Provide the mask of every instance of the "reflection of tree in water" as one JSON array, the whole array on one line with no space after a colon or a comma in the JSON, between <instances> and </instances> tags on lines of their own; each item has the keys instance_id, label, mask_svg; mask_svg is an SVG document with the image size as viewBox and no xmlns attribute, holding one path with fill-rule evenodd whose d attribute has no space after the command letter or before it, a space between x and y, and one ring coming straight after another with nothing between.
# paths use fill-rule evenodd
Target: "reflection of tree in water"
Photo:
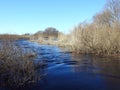
<instances>
[{"instance_id":1,"label":"reflection of tree in water","mask_svg":"<svg viewBox=\"0 0 120 90\"><path fill-rule=\"evenodd\" d=\"M106 74L111 75L115 75L120 76L120 71L119 73L120 69L120 60L119 59L109 58L104 58L98 57L87 55L79 55L77 56L75 55L71 58L74 58L71 60L74 60L78 62L77 65L73 65L73 70L76 72L82 72L95 73Z\"/></svg>"}]
</instances>

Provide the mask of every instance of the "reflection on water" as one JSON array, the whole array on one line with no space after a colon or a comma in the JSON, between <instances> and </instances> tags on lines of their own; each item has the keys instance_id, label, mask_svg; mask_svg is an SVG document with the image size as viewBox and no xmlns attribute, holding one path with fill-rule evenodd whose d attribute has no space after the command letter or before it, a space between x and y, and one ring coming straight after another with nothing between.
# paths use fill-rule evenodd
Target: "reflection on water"
<instances>
[{"instance_id":1,"label":"reflection on water","mask_svg":"<svg viewBox=\"0 0 120 90\"><path fill-rule=\"evenodd\" d=\"M98 57L94 56L86 55L75 55L77 56L73 56L72 59L73 60L77 61L79 63L77 65L73 65L73 67L74 71L79 72L83 71L96 73L101 74L105 74L113 76L120 77L120 71L119 73L120 69L120 60L119 59L109 58Z\"/></svg>"},{"instance_id":2,"label":"reflection on water","mask_svg":"<svg viewBox=\"0 0 120 90\"><path fill-rule=\"evenodd\" d=\"M69 53L66 53L57 47L55 46L43 45L39 45L35 43L34 44L30 42L24 41L20 41L16 42L19 43L23 48L27 48L33 50L31 51L37 53L37 56L35 60L37 63L42 61L46 63L48 67L45 70L44 68L44 72L47 74L35 85L30 85L32 86L22 88L22 90L28 90L26 89L33 90L120 90L120 59L106 58L99 57L88 55L73 55ZM21 89L20 87L19 89Z\"/></svg>"}]
</instances>

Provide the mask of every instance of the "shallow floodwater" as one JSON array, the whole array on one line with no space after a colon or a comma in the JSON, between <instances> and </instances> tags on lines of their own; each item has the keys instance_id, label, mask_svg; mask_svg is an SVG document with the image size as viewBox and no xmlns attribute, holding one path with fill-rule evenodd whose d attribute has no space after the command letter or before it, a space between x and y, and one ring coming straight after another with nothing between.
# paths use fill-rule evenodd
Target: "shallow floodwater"
<instances>
[{"instance_id":1,"label":"shallow floodwater","mask_svg":"<svg viewBox=\"0 0 120 90\"><path fill-rule=\"evenodd\" d=\"M37 53L37 56L35 60L36 63L42 62L46 62L47 63L47 67L42 71L46 74L45 75L37 84L29 86L25 86L27 87L17 89L17 90L21 89L22 90L120 90L120 59L107 58L99 57L88 55L75 55L68 53L64 52L64 50L59 48L56 46L44 45L40 45L36 43L32 43L27 41L22 40L17 42L19 44L24 48L29 49L27 50L33 52Z\"/></svg>"}]
</instances>

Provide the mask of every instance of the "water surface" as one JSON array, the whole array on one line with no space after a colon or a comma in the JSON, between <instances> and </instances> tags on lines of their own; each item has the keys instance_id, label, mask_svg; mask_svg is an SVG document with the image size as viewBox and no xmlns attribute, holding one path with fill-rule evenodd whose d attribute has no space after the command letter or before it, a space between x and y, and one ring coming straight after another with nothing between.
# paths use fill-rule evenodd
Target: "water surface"
<instances>
[{"instance_id":1,"label":"water surface","mask_svg":"<svg viewBox=\"0 0 120 90\"><path fill-rule=\"evenodd\" d=\"M46 45L40 45L36 43L32 43L27 41L22 40L17 42L19 44L24 48L28 49L29 52L33 52L37 53L37 58L36 56L35 61L36 63L43 62L47 63L47 67L42 71L46 74L45 75L37 84L29 86L29 87L27 86L23 88L19 88L19 89L24 90L63 90L120 90L120 59L107 58L99 57L88 55L75 55L68 53L65 52L61 49L56 46Z\"/></svg>"}]
</instances>

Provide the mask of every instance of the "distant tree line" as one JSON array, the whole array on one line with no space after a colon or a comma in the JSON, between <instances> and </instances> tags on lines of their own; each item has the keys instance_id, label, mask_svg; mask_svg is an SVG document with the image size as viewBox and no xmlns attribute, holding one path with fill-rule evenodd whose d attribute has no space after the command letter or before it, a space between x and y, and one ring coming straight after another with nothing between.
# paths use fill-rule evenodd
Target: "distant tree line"
<instances>
[{"instance_id":1,"label":"distant tree line","mask_svg":"<svg viewBox=\"0 0 120 90\"><path fill-rule=\"evenodd\" d=\"M50 27L47 28L43 31L39 31L34 34L36 36L51 37L58 37L59 32L56 28Z\"/></svg>"}]
</instances>

